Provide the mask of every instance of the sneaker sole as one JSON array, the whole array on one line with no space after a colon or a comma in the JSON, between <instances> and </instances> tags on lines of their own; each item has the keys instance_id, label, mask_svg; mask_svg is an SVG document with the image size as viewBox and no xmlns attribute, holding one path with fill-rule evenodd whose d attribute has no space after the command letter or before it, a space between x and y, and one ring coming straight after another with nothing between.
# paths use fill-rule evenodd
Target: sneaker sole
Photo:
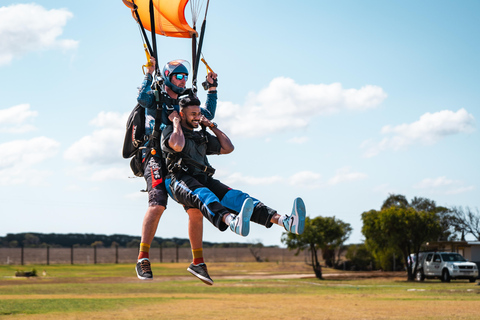
<instances>
[{"instance_id":1,"label":"sneaker sole","mask_svg":"<svg viewBox=\"0 0 480 320\"><path fill-rule=\"evenodd\" d=\"M254 206L253 205L253 201L251 198L247 198L244 202L241 209L240 214L242 218L242 227L241 232L240 232L242 236L248 236L249 232L249 226L251 217L253 213Z\"/></svg>"},{"instance_id":2,"label":"sneaker sole","mask_svg":"<svg viewBox=\"0 0 480 320\"><path fill-rule=\"evenodd\" d=\"M188 271L193 275L195 276L203 282L208 285L213 285L213 280L206 278L201 275L197 273L193 270L189 268L187 268L187 272Z\"/></svg>"},{"instance_id":3,"label":"sneaker sole","mask_svg":"<svg viewBox=\"0 0 480 320\"><path fill-rule=\"evenodd\" d=\"M305 222L306 210L305 205L302 199L301 198L297 198L294 202L294 210L293 214L298 217L298 221L297 228L295 231L296 234L301 234L304 232Z\"/></svg>"}]
</instances>

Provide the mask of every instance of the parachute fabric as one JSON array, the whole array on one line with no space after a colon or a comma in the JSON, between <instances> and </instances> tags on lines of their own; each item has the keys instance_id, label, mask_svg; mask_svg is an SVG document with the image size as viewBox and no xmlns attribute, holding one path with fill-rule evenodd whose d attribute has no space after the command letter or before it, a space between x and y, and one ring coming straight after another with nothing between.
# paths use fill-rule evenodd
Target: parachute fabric
<instances>
[{"instance_id":1,"label":"parachute fabric","mask_svg":"<svg viewBox=\"0 0 480 320\"><path fill-rule=\"evenodd\" d=\"M189 0L153 0L155 24L155 33L163 36L185 38L192 38L192 36L197 36L197 32L188 25L185 16L185 8ZM151 31L149 4L150 0L123 0L124 4L131 9L133 17L137 20L134 10L134 5L138 6L136 7L144 28Z\"/></svg>"}]
</instances>

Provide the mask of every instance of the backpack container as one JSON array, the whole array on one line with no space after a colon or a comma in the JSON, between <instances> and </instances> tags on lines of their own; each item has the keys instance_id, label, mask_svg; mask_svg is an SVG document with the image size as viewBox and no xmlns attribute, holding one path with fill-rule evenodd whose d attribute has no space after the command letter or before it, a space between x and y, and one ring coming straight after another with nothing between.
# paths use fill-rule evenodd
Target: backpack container
<instances>
[{"instance_id":1,"label":"backpack container","mask_svg":"<svg viewBox=\"0 0 480 320\"><path fill-rule=\"evenodd\" d=\"M141 148L147 140L145 134L145 109L139 104L137 104L130 114L127 121L126 128L126 132L123 146L122 155L124 159L133 158L130 162L130 166L135 176L143 177L142 148Z\"/></svg>"}]
</instances>

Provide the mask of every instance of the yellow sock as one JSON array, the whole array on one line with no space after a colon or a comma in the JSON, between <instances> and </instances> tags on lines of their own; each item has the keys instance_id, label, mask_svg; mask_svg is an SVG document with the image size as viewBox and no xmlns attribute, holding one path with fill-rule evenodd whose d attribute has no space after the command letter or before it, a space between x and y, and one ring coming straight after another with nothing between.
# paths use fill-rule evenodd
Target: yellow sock
<instances>
[{"instance_id":1,"label":"yellow sock","mask_svg":"<svg viewBox=\"0 0 480 320\"><path fill-rule=\"evenodd\" d=\"M139 254L138 259L149 258L149 253L150 245L145 243L140 243L140 250Z\"/></svg>"},{"instance_id":2,"label":"yellow sock","mask_svg":"<svg viewBox=\"0 0 480 320\"><path fill-rule=\"evenodd\" d=\"M203 248L198 248L200 249L192 249L193 260L193 264L196 265L201 264L199 263L204 263L203 254Z\"/></svg>"}]
</instances>

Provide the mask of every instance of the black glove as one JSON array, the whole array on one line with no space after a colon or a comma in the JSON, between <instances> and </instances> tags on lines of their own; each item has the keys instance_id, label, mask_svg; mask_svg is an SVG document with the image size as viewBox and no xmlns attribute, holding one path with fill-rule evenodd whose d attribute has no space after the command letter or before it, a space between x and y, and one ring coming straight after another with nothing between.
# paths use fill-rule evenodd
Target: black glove
<instances>
[{"instance_id":1,"label":"black glove","mask_svg":"<svg viewBox=\"0 0 480 320\"><path fill-rule=\"evenodd\" d=\"M217 79L213 79L213 83L209 83L206 79L202 84L202 85L204 89L204 90L208 90L211 87L218 87L218 83Z\"/></svg>"}]
</instances>

